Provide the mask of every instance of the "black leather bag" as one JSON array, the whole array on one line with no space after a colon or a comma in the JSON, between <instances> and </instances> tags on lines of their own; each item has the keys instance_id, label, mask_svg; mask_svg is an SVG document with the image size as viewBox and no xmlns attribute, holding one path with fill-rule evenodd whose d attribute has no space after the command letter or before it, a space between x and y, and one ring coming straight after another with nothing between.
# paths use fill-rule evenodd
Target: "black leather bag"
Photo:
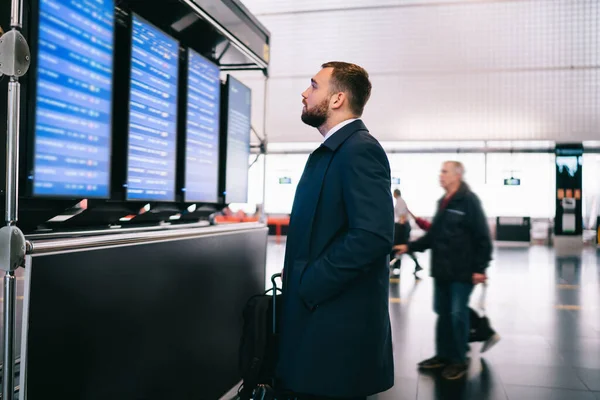
<instances>
[{"instance_id":1,"label":"black leather bag","mask_svg":"<svg viewBox=\"0 0 600 400\"><path fill-rule=\"evenodd\" d=\"M469 307L470 319L470 329L469 342L476 342L488 340L491 335L492 330L490 324L489 319L485 316L480 316L476 311Z\"/></svg>"},{"instance_id":2,"label":"black leather bag","mask_svg":"<svg viewBox=\"0 0 600 400\"><path fill-rule=\"evenodd\" d=\"M479 303L479 308L482 312L481 316L474 308L469 308L469 315L470 329L469 342L478 342L487 340L494 333L489 320L485 314L485 306L487 290L487 283L482 284L482 291Z\"/></svg>"},{"instance_id":3,"label":"black leather bag","mask_svg":"<svg viewBox=\"0 0 600 400\"><path fill-rule=\"evenodd\" d=\"M271 279L274 287L263 293L256 295L249 299L243 312L243 328L238 357L239 369L243 382L238 392L240 399L247 400L256 398L269 399L275 383L275 369L277 361L277 322L278 304L281 300L281 291L276 284L276 279L282 274L275 274Z\"/></svg>"}]
</instances>

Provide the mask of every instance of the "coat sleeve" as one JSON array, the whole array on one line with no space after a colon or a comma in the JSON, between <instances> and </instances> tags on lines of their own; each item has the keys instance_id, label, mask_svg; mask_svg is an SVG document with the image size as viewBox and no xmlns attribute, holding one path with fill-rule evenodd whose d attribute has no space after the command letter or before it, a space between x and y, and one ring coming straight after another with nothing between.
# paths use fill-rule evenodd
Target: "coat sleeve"
<instances>
[{"instance_id":1,"label":"coat sleeve","mask_svg":"<svg viewBox=\"0 0 600 400\"><path fill-rule=\"evenodd\" d=\"M422 218L417 218L416 221L418 226L425 230L425 234L415 241L408 243L409 251L414 252L422 252L426 250L431 248L431 239L432 241L431 235L432 235L431 231L432 223L421 219ZM439 203L438 205L438 211L436 211L436 215L439 211Z\"/></svg>"},{"instance_id":2,"label":"coat sleeve","mask_svg":"<svg viewBox=\"0 0 600 400\"><path fill-rule=\"evenodd\" d=\"M417 217L416 216L415 221L419 228L420 228L425 231L429 231L429 230L431 227L431 223L428 221L424 219Z\"/></svg>"},{"instance_id":3,"label":"coat sleeve","mask_svg":"<svg viewBox=\"0 0 600 400\"><path fill-rule=\"evenodd\" d=\"M355 140L346 142L335 157L342 157L342 172L340 177L342 184L343 201L347 214L348 228L332 242L323 254L306 266L300 284L299 293L305 304L310 309L340 294L352 282L374 265L375 261L384 259L390 252L393 241L394 217L389 164L386 154L378 143L372 137L365 140Z\"/></svg>"},{"instance_id":4,"label":"coat sleeve","mask_svg":"<svg viewBox=\"0 0 600 400\"><path fill-rule=\"evenodd\" d=\"M408 245L409 251L414 252L422 252L430 248L431 248L431 233L428 229L425 234L415 241L409 243Z\"/></svg>"},{"instance_id":5,"label":"coat sleeve","mask_svg":"<svg viewBox=\"0 0 600 400\"><path fill-rule=\"evenodd\" d=\"M474 193L469 199L469 217L468 221L472 235L474 255L474 259L473 272L483 274L488 266L491 259L493 245L492 247L491 235L486 217L479 199Z\"/></svg>"}]
</instances>

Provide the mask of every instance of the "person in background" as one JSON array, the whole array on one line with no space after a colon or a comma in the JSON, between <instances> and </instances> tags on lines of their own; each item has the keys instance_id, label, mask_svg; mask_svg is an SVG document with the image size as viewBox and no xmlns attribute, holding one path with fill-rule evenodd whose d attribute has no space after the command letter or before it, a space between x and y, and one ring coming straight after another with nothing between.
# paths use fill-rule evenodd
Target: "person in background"
<instances>
[{"instance_id":1,"label":"person in background","mask_svg":"<svg viewBox=\"0 0 600 400\"><path fill-rule=\"evenodd\" d=\"M231 210L228 205L221 210L221 215L226 216L232 216L234 215L232 210Z\"/></svg>"},{"instance_id":2,"label":"person in background","mask_svg":"<svg viewBox=\"0 0 600 400\"><path fill-rule=\"evenodd\" d=\"M403 198L401 196L401 192L399 189L395 189L393 193L396 203L394 209L394 219L395 223L394 234L394 245L408 244L410 237L411 227L408 218L409 213L407 205ZM415 269L413 274L418 278L416 274L423 269L422 268L413 252L409 252L408 254L413 260L415 264ZM400 268L401 264L401 255L394 251L393 250L391 256L396 262L392 264L395 267Z\"/></svg>"},{"instance_id":3,"label":"person in background","mask_svg":"<svg viewBox=\"0 0 600 400\"><path fill-rule=\"evenodd\" d=\"M301 118L304 123L318 129L324 139L322 144L310 156L298 185L292 209L285 255L276 377L281 390L293 392L296 398L322 400L362 399L390 388L394 382L393 350L389 310L389 252L393 245L394 216L389 162L385 152L379 143L369 132L360 118L372 90L367 72L357 65L341 62L331 62L323 65L302 94L303 109Z\"/></svg>"},{"instance_id":4,"label":"person in background","mask_svg":"<svg viewBox=\"0 0 600 400\"><path fill-rule=\"evenodd\" d=\"M474 285L487 281L486 270L491 259L492 247L491 237L485 215L478 197L463 180L464 168L459 161L447 161L441 166L440 183L446 194L439 200L437 211L430 228L420 239L407 245L398 245L393 248L401 253L431 249L431 275L434 279L434 309L438 316L436 327L436 355L419 363L421 369L438 369L443 368L442 375L445 379L454 380L462 377L468 372L468 361L467 354L470 329L469 320L469 299Z\"/></svg>"},{"instance_id":5,"label":"person in background","mask_svg":"<svg viewBox=\"0 0 600 400\"><path fill-rule=\"evenodd\" d=\"M480 316L476 311L469 307L469 317L470 329L469 342L482 342L483 344L481 349L481 353L484 353L488 351L500 341L500 336L491 326L488 318ZM415 221L418 227L427 232L431 227L431 222L416 216L409 210L408 212Z\"/></svg>"}]
</instances>

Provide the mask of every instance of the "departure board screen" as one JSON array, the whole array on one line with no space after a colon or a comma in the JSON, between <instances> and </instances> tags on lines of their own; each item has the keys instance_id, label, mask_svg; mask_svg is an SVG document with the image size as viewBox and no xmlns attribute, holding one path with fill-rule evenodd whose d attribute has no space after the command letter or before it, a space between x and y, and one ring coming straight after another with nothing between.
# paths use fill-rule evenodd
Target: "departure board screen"
<instances>
[{"instance_id":1,"label":"departure board screen","mask_svg":"<svg viewBox=\"0 0 600 400\"><path fill-rule=\"evenodd\" d=\"M39 31L37 51L37 72L35 110L34 143L33 186L33 196L100 198L109 198L111 146L113 57L114 35L114 5L112 0L39 0Z\"/></svg>"},{"instance_id":2,"label":"departure board screen","mask_svg":"<svg viewBox=\"0 0 600 400\"><path fill-rule=\"evenodd\" d=\"M175 201L175 194L177 115L177 99L178 59L179 45L177 41L135 14L133 20L129 123L127 190L127 200L160 201Z\"/></svg>"},{"instance_id":3,"label":"departure board screen","mask_svg":"<svg viewBox=\"0 0 600 400\"><path fill-rule=\"evenodd\" d=\"M251 116L251 90L229 74L228 80L227 148L226 157L226 178L225 203L243 203L247 202L248 187L248 164L250 148Z\"/></svg>"},{"instance_id":4,"label":"departure board screen","mask_svg":"<svg viewBox=\"0 0 600 400\"><path fill-rule=\"evenodd\" d=\"M217 203L218 197L219 149L219 130L220 72L218 66L212 63L197 53L190 49L188 60L188 80L186 136L185 201Z\"/></svg>"}]
</instances>

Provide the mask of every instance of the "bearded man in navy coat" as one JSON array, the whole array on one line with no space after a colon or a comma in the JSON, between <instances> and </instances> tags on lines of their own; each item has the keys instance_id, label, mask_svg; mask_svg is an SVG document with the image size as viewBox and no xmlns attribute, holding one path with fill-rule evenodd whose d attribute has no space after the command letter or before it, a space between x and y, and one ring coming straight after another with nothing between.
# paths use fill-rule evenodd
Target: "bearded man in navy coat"
<instances>
[{"instance_id":1,"label":"bearded man in navy coat","mask_svg":"<svg viewBox=\"0 0 600 400\"><path fill-rule=\"evenodd\" d=\"M360 119L372 91L368 73L357 65L341 62L328 62L311 80L311 84L302 94L302 121L319 130L325 141L310 155L296 192L288 234L283 276L283 298L280 322L279 358L277 376L282 387L299 395L299 399L363 399L370 395L384 391L393 386L394 374L389 308L389 255L393 242L394 216L389 163L385 152Z\"/></svg>"}]
</instances>

